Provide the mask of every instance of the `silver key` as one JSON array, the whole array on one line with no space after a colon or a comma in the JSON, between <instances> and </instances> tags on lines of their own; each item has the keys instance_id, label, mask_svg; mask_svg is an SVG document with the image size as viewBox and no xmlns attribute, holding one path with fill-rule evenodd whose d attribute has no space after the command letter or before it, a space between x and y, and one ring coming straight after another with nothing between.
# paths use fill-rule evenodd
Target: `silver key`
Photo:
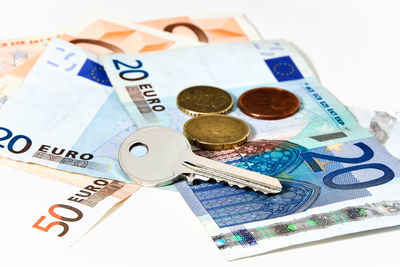
<instances>
[{"instance_id":1,"label":"silver key","mask_svg":"<svg viewBox=\"0 0 400 267\"><path fill-rule=\"evenodd\" d=\"M266 194L280 192L282 187L279 181L275 178L257 173L195 155L192 151L189 142L181 133L166 127L148 127L140 129L128 137L122 144L119 153L119 163L127 175L139 184L146 186L162 186L167 185L181 178L187 178L190 183L195 179L208 179L212 178L219 182L224 181L231 185L235 185L241 187L249 187L256 191L260 191ZM135 156L130 153L133 148L139 146L147 148L147 152L142 156Z\"/></svg>"}]
</instances>

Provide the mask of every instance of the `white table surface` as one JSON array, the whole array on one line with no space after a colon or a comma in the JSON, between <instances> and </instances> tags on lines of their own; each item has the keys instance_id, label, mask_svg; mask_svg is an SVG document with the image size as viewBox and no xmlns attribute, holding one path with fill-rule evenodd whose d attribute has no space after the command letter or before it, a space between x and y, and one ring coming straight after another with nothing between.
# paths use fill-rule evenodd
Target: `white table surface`
<instances>
[{"instance_id":1,"label":"white table surface","mask_svg":"<svg viewBox=\"0 0 400 267\"><path fill-rule=\"evenodd\" d=\"M190 14L215 14L244 13L257 28L265 39L282 38L293 42L309 59L318 73L323 85L339 98L344 104L377 110L399 110L400 46L399 28L400 24L399 4L394 1L360 1L295 0L291 1L253 0L240 1L234 0L205 0L197 1L171 0L167 1L145 0L109 1L105 0L89 1L78 0L60 1L15 1L2 1L0 16L0 39L50 32L90 15L104 15L139 21L149 19ZM204 266L351 266L398 266L398 242L400 238L400 227L372 231L289 248L270 253L231 262L226 261L216 247L206 231L178 193L164 190L142 188L123 204L114 209L97 225L75 245L70 248L61 248L45 240L41 243L34 243L23 236L7 234L0 236L0 266ZM15 190L18 199L18 187L25 186L18 182L18 174L2 169L1 184L2 190ZM9 219L6 214L0 214L0 227L2 220L19 220L15 217ZM0 213L5 205L12 205L13 199L0 204Z\"/></svg>"}]
</instances>

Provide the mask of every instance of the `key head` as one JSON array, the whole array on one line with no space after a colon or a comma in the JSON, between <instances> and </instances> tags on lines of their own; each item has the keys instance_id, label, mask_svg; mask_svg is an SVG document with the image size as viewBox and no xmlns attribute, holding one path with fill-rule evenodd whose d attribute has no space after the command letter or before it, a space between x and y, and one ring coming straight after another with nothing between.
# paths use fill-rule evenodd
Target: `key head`
<instances>
[{"instance_id":1,"label":"key head","mask_svg":"<svg viewBox=\"0 0 400 267\"><path fill-rule=\"evenodd\" d=\"M180 133L172 129L165 127L147 127L140 129L128 137L121 145L119 153L119 162L121 167L128 176L140 185L149 186L159 186L166 185L173 182L183 173L184 168L181 162L181 154L186 152L191 149L190 145L186 138ZM136 146L144 146L147 148L147 153L141 157L134 156L129 152Z\"/></svg>"}]
</instances>

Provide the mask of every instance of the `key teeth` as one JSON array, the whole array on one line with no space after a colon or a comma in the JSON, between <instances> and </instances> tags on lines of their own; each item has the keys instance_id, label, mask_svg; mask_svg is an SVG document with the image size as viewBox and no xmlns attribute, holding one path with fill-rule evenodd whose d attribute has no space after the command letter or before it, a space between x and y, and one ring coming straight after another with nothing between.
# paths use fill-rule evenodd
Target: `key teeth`
<instances>
[{"instance_id":1,"label":"key teeth","mask_svg":"<svg viewBox=\"0 0 400 267\"><path fill-rule=\"evenodd\" d=\"M208 181L211 177L218 182L224 182L228 183L228 185L232 186L234 185L240 188L250 187L253 191L258 192L256 191L266 194L275 194L280 192L282 188L281 187L277 188L272 187L267 185L260 184L246 180L244 180L238 177L232 176L227 175L223 173L216 173L219 175L211 175L216 172L212 170L206 171L202 170L201 167L192 164L186 161L184 165L192 169L197 172L196 175L193 173L185 174L189 182L191 183L195 180L200 179L198 180Z\"/></svg>"},{"instance_id":2,"label":"key teeth","mask_svg":"<svg viewBox=\"0 0 400 267\"><path fill-rule=\"evenodd\" d=\"M218 182L225 182L230 186L237 186L240 188L246 188L246 187L256 192L260 192L264 194L275 194L280 192L282 190L280 189L275 189L267 187L268 186L256 185L259 187L263 187L266 189L257 188L241 183L233 181L228 181L220 179L214 179Z\"/></svg>"}]
</instances>

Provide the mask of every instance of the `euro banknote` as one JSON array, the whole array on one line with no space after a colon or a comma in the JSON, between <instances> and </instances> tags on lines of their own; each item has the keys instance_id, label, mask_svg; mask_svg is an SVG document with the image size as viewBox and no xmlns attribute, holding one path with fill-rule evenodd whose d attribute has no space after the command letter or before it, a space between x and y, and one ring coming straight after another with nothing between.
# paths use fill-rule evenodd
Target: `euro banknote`
<instances>
[{"instance_id":1,"label":"euro banknote","mask_svg":"<svg viewBox=\"0 0 400 267\"><path fill-rule=\"evenodd\" d=\"M288 90L297 95L301 103L300 111L293 116L283 120L267 121L252 118L243 113L235 106L229 114L245 120L252 129L250 139L290 139L308 148L332 144L339 141L344 142L368 136L370 134L359 126L349 111L328 91L322 87L309 65L299 52L291 45L284 41L256 41L209 44L211 45L140 54L120 54L102 55L100 58L121 101L132 118L139 127L155 125L162 125L182 131L183 125L190 117L179 110L176 104L176 97L180 91L189 87L203 85L218 87L228 91L236 101L241 94L250 89L261 87L279 87Z\"/></svg>"},{"instance_id":2,"label":"euro banknote","mask_svg":"<svg viewBox=\"0 0 400 267\"><path fill-rule=\"evenodd\" d=\"M103 55L101 59L112 83L126 109L139 127L150 125L164 125L182 131L182 126L190 117L182 113L176 106L176 96L184 88L199 85L216 86L227 91L236 99L247 90L259 87L277 87L292 91L300 100L300 110L290 118L273 121L267 121L250 118L235 107L228 114L245 120L251 128L250 142L238 148L220 151L196 151L199 155L278 178L283 186L282 192L272 196L246 189L235 188L226 184L200 181L190 185L185 180L175 185L194 213L207 230L215 244L228 259L235 259L265 252L288 246L361 231L396 225L400 224L398 195L400 168L399 161L389 154L368 131L359 125L351 113L328 91L323 88L303 57L289 44L283 41L258 41L252 42L217 44L171 51L132 55Z\"/></svg>"},{"instance_id":3,"label":"euro banknote","mask_svg":"<svg viewBox=\"0 0 400 267\"><path fill-rule=\"evenodd\" d=\"M3 221L0 231L2 236L21 236L29 242L48 240L62 246L71 246L98 223L111 208L128 197L139 188L135 185L106 179L98 179L90 177L84 177L84 179L78 179L73 175L71 180L68 173L61 174L57 173L57 177L62 177L62 183L51 179L47 179L19 170L0 165L1 171L4 177L4 184L20 189L17 196L13 190L4 190L0 197L1 203L9 203L2 206Z\"/></svg>"},{"instance_id":4,"label":"euro banknote","mask_svg":"<svg viewBox=\"0 0 400 267\"><path fill-rule=\"evenodd\" d=\"M184 16L168 18L164 18L139 22L138 23L152 27L156 29L172 33L175 35L188 37L201 42L211 43L216 42L237 41L260 40L261 38L255 29L247 19L242 15L210 16L206 16Z\"/></svg>"},{"instance_id":5,"label":"euro banknote","mask_svg":"<svg viewBox=\"0 0 400 267\"><path fill-rule=\"evenodd\" d=\"M275 250L280 248L352 233L391 226L400 224L400 201L398 196L400 167L398 160L394 159L374 138L370 137L349 142L309 149L287 140L259 140L250 142L238 148L227 151L198 151L197 154L253 171L276 177L280 180L283 188L281 193L269 196L247 189L235 188L222 183L198 182L191 185L184 181L178 182L176 186L194 213L209 233L215 244L228 260L236 259Z\"/></svg>"},{"instance_id":6,"label":"euro banknote","mask_svg":"<svg viewBox=\"0 0 400 267\"><path fill-rule=\"evenodd\" d=\"M22 84L0 110L0 129L2 133L0 155L16 160L40 164L51 168L98 177L107 178L123 181L129 181L124 173L120 168L117 157L119 146L123 139L135 129L132 121L119 101L103 68L97 61L96 55L68 42L57 39L53 39L32 69Z\"/></svg>"}]
</instances>

